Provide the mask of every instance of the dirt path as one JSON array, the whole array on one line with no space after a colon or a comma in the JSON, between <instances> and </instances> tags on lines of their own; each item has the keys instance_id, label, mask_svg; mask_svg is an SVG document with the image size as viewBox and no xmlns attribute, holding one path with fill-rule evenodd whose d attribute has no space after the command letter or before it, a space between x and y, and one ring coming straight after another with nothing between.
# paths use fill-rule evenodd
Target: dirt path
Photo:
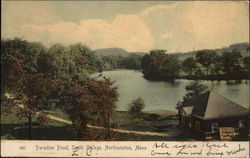
<instances>
[{"instance_id":1,"label":"dirt path","mask_svg":"<svg viewBox=\"0 0 250 158\"><path fill-rule=\"evenodd\" d=\"M141 135L156 136L161 136L166 137L164 136L169 136L168 134L162 133L153 132L147 131L141 131L127 130L114 128L110 128L111 131L121 133L125 133L130 134L128 133L133 134ZM97 129L104 129L104 127L98 126L89 125L88 123L87 127Z\"/></svg>"},{"instance_id":2,"label":"dirt path","mask_svg":"<svg viewBox=\"0 0 250 158\"><path fill-rule=\"evenodd\" d=\"M133 134L141 135L156 136L160 136L165 137L170 135L163 133L152 132L148 131L141 131L127 130L114 128L110 128L111 131L116 132L122 133ZM63 119L53 115L47 115L48 118L53 120L67 124L72 124L72 122L68 120ZM89 124L87 124L88 129L89 128L98 129L105 129L104 127L91 125ZM18 107L23 108L24 108L24 105L22 104L17 104ZM41 113L39 112L35 113L37 114Z\"/></svg>"},{"instance_id":3,"label":"dirt path","mask_svg":"<svg viewBox=\"0 0 250 158\"><path fill-rule=\"evenodd\" d=\"M48 118L53 120L67 124L72 124L72 122L58 117L53 115L48 115L50 114L46 115ZM17 106L23 109L24 109L24 105L22 104L16 104ZM42 112L38 112L36 113L37 115L41 113Z\"/></svg>"}]
</instances>

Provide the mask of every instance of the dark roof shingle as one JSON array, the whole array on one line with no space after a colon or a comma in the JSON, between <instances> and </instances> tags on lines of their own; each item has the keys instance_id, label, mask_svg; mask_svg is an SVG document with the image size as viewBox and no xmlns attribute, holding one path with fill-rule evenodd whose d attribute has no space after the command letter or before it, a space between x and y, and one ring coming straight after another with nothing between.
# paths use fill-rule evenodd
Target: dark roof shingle
<instances>
[{"instance_id":1,"label":"dark roof shingle","mask_svg":"<svg viewBox=\"0 0 250 158\"><path fill-rule=\"evenodd\" d=\"M186 103L184 106L193 106L192 115L195 115L200 117L204 119L208 119L219 118L230 117L246 115L249 113L248 109L247 109L220 95L212 91L208 91L197 98Z\"/></svg>"}]
</instances>

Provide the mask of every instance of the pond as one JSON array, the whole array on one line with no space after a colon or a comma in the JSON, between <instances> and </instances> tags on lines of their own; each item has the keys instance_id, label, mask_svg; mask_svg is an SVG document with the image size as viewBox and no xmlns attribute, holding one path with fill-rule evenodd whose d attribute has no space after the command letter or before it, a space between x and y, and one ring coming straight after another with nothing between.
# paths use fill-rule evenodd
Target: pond
<instances>
[{"instance_id":1,"label":"pond","mask_svg":"<svg viewBox=\"0 0 250 158\"><path fill-rule=\"evenodd\" d=\"M182 100L182 98L186 93L185 86L194 81L190 80L178 79L173 82L159 81L150 81L143 78L143 74L139 71L129 70L117 70L113 71L105 71L101 73L101 74L107 78L109 78L113 81L115 81L115 86L117 86L119 95L117 106L117 111L126 111L128 108L128 104L134 99L141 96L144 100L146 105L144 111L159 110L163 110L176 111L175 107L178 102ZM234 82L228 83L225 81L199 81L203 84L207 85L211 89L221 95L245 107L249 108L249 80L244 80L240 83L236 83ZM96 73L97 74L92 75L93 78L100 75L100 73ZM97 79L102 78L101 76Z\"/></svg>"}]
</instances>

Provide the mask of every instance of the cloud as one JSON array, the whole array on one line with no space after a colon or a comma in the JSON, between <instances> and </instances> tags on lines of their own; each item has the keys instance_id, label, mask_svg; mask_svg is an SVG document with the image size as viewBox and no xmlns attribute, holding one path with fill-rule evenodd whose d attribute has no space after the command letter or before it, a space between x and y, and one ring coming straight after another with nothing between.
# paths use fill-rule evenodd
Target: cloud
<instances>
[{"instance_id":1,"label":"cloud","mask_svg":"<svg viewBox=\"0 0 250 158\"><path fill-rule=\"evenodd\" d=\"M66 45L75 43L80 42L84 43L90 47L94 49L109 47L118 47L123 48L129 51L147 51L152 48L154 42L149 30L142 19L141 19L136 15L118 15L113 21L109 22L99 19L81 20L79 24L74 23L70 22L63 22L63 21L51 24L40 25L30 24L23 25L20 31L20 35L26 39L33 41L43 41L47 45L54 43L61 43Z\"/></svg>"},{"instance_id":2,"label":"cloud","mask_svg":"<svg viewBox=\"0 0 250 158\"><path fill-rule=\"evenodd\" d=\"M164 34L160 37L164 38L164 39L173 37L173 33L172 32L168 32Z\"/></svg>"},{"instance_id":3,"label":"cloud","mask_svg":"<svg viewBox=\"0 0 250 158\"><path fill-rule=\"evenodd\" d=\"M158 5L147 8L143 10L140 14L140 16L146 16L150 14L152 12L157 10L172 9L176 7L176 3L175 3L171 5Z\"/></svg>"},{"instance_id":4,"label":"cloud","mask_svg":"<svg viewBox=\"0 0 250 158\"><path fill-rule=\"evenodd\" d=\"M162 36L162 40L165 40L166 45L167 49L172 52L179 51L189 51L203 49L207 49L220 48L229 45L233 43L244 42L249 42L249 20L248 5L244 2L215 2L193 1L195 2L185 3L178 6L181 8L175 8L178 10L182 10L182 12L173 15L172 19L180 19L173 22L167 21L166 26L169 26L163 31L167 32ZM171 37L168 36L172 33Z\"/></svg>"},{"instance_id":5,"label":"cloud","mask_svg":"<svg viewBox=\"0 0 250 158\"><path fill-rule=\"evenodd\" d=\"M157 5L146 8L140 12L132 14L126 14L114 15L113 20L97 19L83 19L77 22L70 22L63 20L57 13L51 2L8 2L4 1L2 15L2 36L8 38L18 36L31 41L39 41L49 45L55 43L61 43L66 45L78 42L84 43L93 49L112 47L118 47L123 48L129 51L148 51L151 49L166 49L170 52L183 51L188 51L211 48L217 48L230 45L232 43L249 41L249 8L248 4L244 2L214 1L200 1L178 2L170 5L166 5L162 2Z\"/></svg>"},{"instance_id":6,"label":"cloud","mask_svg":"<svg viewBox=\"0 0 250 158\"><path fill-rule=\"evenodd\" d=\"M43 24L52 23L59 20L59 18L55 13L54 15L53 9L49 2L44 2L24 1L26 2L18 1L4 1L2 4L2 27L1 25L2 31L2 36L6 37L10 37L19 36L21 30L19 29L25 24L34 24L38 25Z\"/></svg>"},{"instance_id":7,"label":"cloud","mask_svg":"<svg viewBox=\"0 0 250 158\"><path fill-rule=\"evenodd\" d=\"M84 43L93 49L108 47L120 47L130 51L149 51L154 46L154 40L150 30L146 24L145 25L144 17L157 10L162 10L176 7L173 5L158 5L144 9L143 11L137 14L122 14L118 15L111 21L107 21L100 19L85 19L80 21L79 23L60 21L57 15L53 11L52 5L48 2L40 3L27 2L23 3L4 3L6 9L5 13L9 18L11 15L11 21L5 20L4 31L4 37L11 37L18 36L31 41L40 41L47 45L50 45L54 43L61 43L67 45L79 42Z\"/></svg>"}]
</instances>

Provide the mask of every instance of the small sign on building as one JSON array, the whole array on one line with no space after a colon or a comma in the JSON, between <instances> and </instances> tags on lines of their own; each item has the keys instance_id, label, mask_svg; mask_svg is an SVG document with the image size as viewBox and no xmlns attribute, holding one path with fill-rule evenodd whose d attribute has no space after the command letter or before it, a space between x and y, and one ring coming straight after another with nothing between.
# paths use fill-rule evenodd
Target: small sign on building
<instances>
[{"instance_id":1,"label":"small sign on building","mask_svg":"<svg viewBox=\"0 0 250 158\"><path fill-rule=\"evenodd\" d=\"M232 138L238 134L239 133L236 133L234 128L232 127L220 127L219 129L220 135L220 139L223 140L231 140Z\"/></svg>"}]
</instances>

